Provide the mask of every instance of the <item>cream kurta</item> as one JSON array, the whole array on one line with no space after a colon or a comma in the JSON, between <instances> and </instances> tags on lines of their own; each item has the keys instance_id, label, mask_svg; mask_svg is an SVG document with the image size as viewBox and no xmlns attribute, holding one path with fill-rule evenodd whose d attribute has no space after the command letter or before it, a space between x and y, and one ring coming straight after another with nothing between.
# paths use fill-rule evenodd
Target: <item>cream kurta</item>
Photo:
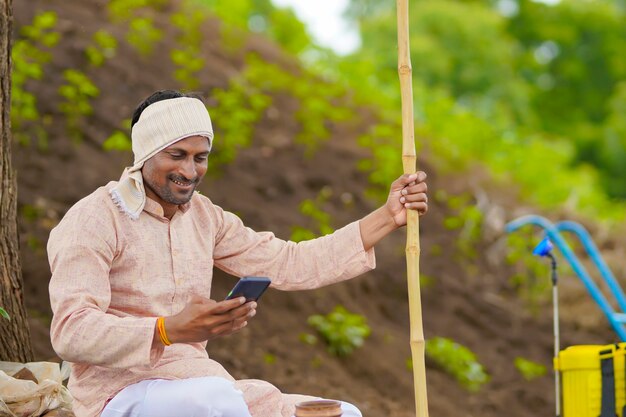
<instances>
[{"instance_id":1,"label":"cream kurta","mask_svg":"<svg viewBox=\"0 0 626 417\"><path fill-rule=\"evenodd\" d=\"M234 380L222 366L208 357L205 343L177 344L167 347L152 347L156 317L178 314L192 293L210 298L213 266L237 276L266 276L272 278L272 287L284 290L310 289L345 280L375 268L374 250L364 252L358 222L354 222L330 235L298 244L281 240L268 232L258 233L244 226L238 217L212 204L208 198L196 193L190 202L177 211L171 220L164 217L161 206L149 198L138 220L132 220L115 206L108 193L116 183L112 182L75 204L51 233L48 244L48 254L52 272L50 295L53 314L51 336L53 347L61 358L73 363L69 387L75 399L74 408L77 417L94 417L99 415L108 399L127 386L142 380L155 378L174 379L203 376L218 376ZM282 403L274 387L262 381L238 381L237 388L241 389L254 417L291 417L291 406Z\"/></svg>"}]
</instances>

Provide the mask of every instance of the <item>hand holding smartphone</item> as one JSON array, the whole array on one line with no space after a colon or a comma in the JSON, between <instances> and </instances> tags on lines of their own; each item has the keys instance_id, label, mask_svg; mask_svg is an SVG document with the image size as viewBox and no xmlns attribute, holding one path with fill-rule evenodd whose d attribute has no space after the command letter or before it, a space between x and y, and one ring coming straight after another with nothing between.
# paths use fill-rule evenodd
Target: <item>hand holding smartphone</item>
<instances>
[{"instance_id":1,"label":"hand holding smartphone","mask_svg":"<svg viewBox=\"0 0 626 417\"><path fill-rule=\"evenodd\" d=\"M246 297L246 302L253 301L257 301L271 283L271 279L264 277L242 277L226 297L227 300L242 296Z\"/></svg>"}]
</instances>

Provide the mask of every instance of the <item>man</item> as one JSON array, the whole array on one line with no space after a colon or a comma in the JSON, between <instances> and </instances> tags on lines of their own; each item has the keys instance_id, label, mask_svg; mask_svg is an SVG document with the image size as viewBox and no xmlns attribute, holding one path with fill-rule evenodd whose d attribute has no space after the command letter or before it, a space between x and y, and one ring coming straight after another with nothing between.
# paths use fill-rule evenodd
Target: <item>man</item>
<instances>
[{"instance_id":1,"label":"man","mask_svg":"<svg viewBox=\"0 0 626 417\"><path fill-rule=\"evenodd\" d=\"M50 295L54 315L51 326L52 343L59 356L73 364L69 387L75 399L74 410L78 417L164 417L187 416L258 417L292 417L296 403L313 397L284 394L268 382L255 380L235 381L221 365L208 357L206 347L214 339L239 331L256 313L256 304L241 297L225 301L210 300L213 266L237 276L266 276L272 278L272 287L283 290L312 289L351 278L375 267L373 246L386 235L406 223L406 209L416 209L422 214L427 211L425 173L404 175L392 183L388 201L382 207L330 235L298 244L282 241L269 232L257 233L248 228L235 216L194 191L206 171L213 138L211 120L201 100L173 91L159 91L145 100L135 111L132 123L133 166L125 170L119 182L111 182L74 205L50 235L48 251L52 273ZM361 415L356 407L343 402L344 417Z\"/></svg>"}]
</instances>

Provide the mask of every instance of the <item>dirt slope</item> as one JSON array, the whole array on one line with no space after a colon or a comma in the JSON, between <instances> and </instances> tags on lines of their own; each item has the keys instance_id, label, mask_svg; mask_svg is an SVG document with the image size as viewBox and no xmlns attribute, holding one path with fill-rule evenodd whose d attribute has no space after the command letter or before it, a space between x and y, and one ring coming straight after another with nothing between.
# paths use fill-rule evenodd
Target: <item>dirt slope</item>
<instances>
[{"instance_id":1,"label":"dirt slope","mask_svg":"<svg viewBox=\"0 0 626 417\"><path fill-rule=\"evenodd\" d=\"M90 1L14 1L16 29L30 21L37 10L57 10L63 39L46 70L45 81L30 85L38 97L41 113L51 116L49 151L15 145L14 158L18 172L20 208L41 208L40 216L33 220L21 219L23 268L35 347L39 360L53 357L47 334L50 311L47 292L49 272L45 256L47 232L73 203L107 181L117 179L132 157L125 153L104 153L100 145L142 98L157 89L177 87L165 51L172 47L170 32L152 57L140 58L122 41L116 57L99 70L88 69L82 50L95 28L105 28L121 38L124 29L107 22L102 2ZM268 379L286 391L346 399L358 405L366 416L413 416L412 374L405 365L409 356L408 313L402 231L397 233L377 247L377 269L356 280L307 293L281 293L274 291L264 296L254 322L240 334L211 344L210 353L237 377ZM432 278L422 291L425 337L448 336L474 350L492 378L478 393L470 393L430 361L427 373L431 416L507 416L551 415L554 405L551 374L528 382L512 366L517 355L550 366L552 351L552 323L548 304L532 315L519 300L508 282L513 270L505 264L500 239L493 236L479 245L477 259L461 262L454 256L457 233L443 227L443 218L450 214L446 205L432 198L430 212L422 221L422 274ZM276 100L274 118L265 117L258 125L252 147L241 151L234 163L226 167L221 178L207 178L200 189L219 205L239 214L252 229L273 231L280 237L289 238L291 225L308 223L297 207L304 198L313 198L322 187L330 187L333 195L326 207L336 228L365 214L376 206L362 195L368 185L366 175L355 168L358 160L368 154L356 145L357 129L334 126L332 139L311 158L304 158L302 149L290 140L298 131L289 100ZM305 321L309 315L329 312L337 303L367 317L373 332L363 348L342 361L329 355L321 344L305 345L299 339L300 333L311 332ZM103 93L94 102L95 115L84 125L85 139L79 147L69 141L56 105L62 69L73 67L83 68ZM252 39L236 54L220 50L218 21L207 23L204 53L210 63L199 91L227 86L227 80L241 68L243 52L255 50L268 60L294 66L294 62L264 40ZM615 339L598 313L591 309L587 327L565 317L562 329L563 344L611 342ZM441 178L425 159L419 165L429 172L432 197L437 189L455 192L471 189L468 178ZM215 298L223 297L235 280L216 270ZM491 192L489 199L507 210L515 206L510 192L498 194ZM346 194L351 195L353 204L344 204ZM165 28L166 17L158 17ZM217 130L219 139L219 120L214 121Z\"/></svg>"}]
</instances>

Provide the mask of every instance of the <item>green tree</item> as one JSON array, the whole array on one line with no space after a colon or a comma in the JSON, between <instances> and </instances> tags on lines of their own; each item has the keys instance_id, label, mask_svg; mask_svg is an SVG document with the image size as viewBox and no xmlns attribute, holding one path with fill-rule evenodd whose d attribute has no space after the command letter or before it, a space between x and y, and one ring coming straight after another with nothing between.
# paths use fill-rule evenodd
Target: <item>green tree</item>
<instances>
[{"instance_id":1,"label":"green tree","mask_svg":"<svg viewBox=\"0 0 626 417\"><path fill-rule=\"evenodd\" d=\"M626 80L626 61L622 58L626 45L626 12L623 2L606 0L590 2L575 0L564 0L554 5L528 0L499 1L495 0L439 1L417 0L410 5L411 44L416 106L417 125L431 142L435 155L468 161L468 154L476 155L481 163L510 167L521 164L513 159L513 153L530 160L549 160L556 149L567 149L566 158L559 157L547 167L552 171L574 173L591 178L586 184L612 197L626 197L626 170L622 161L626 151L620 121L623 117L621 84ZM365 48L351 57L355 64L367 67L380 86L378 91L390 97L398 94L395 48L395 4L370 0L353 0L348 15L360 27ZM532 171L525 171L524 182L537 184L531 177L541 175L538 163ZM556 192L542 185L540 195L563 195L564 189ZM471 139L477 144L472 145L467 137L478 134ZM460 109L465 109L466 115L460 118ZM534 164L524 162L526 169Z\"/></svg>"},{"instance_id":2,"label":"green tree","mask_svg":"<svg viewBox=\"0 0 626 417\"><path fill-rule=\"evenodd\" d=\"M312 47L311 39L307 33L305 26L295 15L292 9L275 7L270 0L231 0L227 2L216 0L195 0L199 3L204 5L229 26L252 31L253 32L262 33L280 45L289 53L298 54Z\"/></svg>"},{"instance_id":3,"label":"green tree","mask_svg":"<svg viewBox=\"0 0 626 417\"><path fill-rule=\"evenodd\" d=\"M624 178L623 157L626 152L626 139L619 137L620 128L616 127L615 118L624 94L620 89L620 83L626 82L626 61L622 58L626 47L626 13L618 2L606 1L589 2L570 0L564 0L553 6L528 0L519 0L519 12L510 20L510 31L525 48L525 57L520 63L520 72L533 86L532 105L539 120L541 128L547 132L569 138L575 143L578 163L590 163L600 169L606 190L613 196L626 197L626 183L618 177Z\"/></svg>"},{"instance_id":4,"label":"green tree","mask_svg":"<svg viewBox=\"0 0 626 417\"><path fill-rule=\"evenodd\" d=\"M17 184L11 161L10 107L11 101L11 54L12 4L11 0L0 0L0 136L0 269L2 273L0 277L0 305L8 310L11 316L11 320L0 320L0 360L19 361L23 362L32 360L33 356L30 341L29 329L23 302L23 287L19 254L17 223L17 200L16 196Z\"/></svg>"},{"instance_id":5,"label":"green tree","mask_svg":"<svg viewBox=\"0 0 626 417\"><path fill-rule=\"evenodd\" d=\"M413 2L410 9L410 44L414 79L417 87L416 95L420 94L419 86L424 85L433 90L442 90L454 97L460 103L472 108L480 114L492 117L503 117L528 124L532 122L532 114L529 108L529 87L523 79L516 76L516 63L522 50L517 42L507 31L507 22L505 18L487 5L480 2L462 2L442 0L437 2L427 1ZM360 26L363 44L368 46L357 53L361 61L376 63L375 71L381 82L393 92L399 91L397 77L397 53L394 47L397 42L395 14L395 5L373 3L368 0L354 0L349 15Z\"/></svg>"},{"instance_id":6,"label":"green tree","mask_svg":"<svg viewBox=\"0 0 626 417\"><path fill-rule=\"evenodd\" d=\"M600 144L600 149L597 153L597 157L602 165L604 173L604 180L607 189L611 195L625 197L626 191L626 154L626 81L623 81L615 87L613 95L609 101L607 118L605 122Z\"/></svg>"}]
</instances>

